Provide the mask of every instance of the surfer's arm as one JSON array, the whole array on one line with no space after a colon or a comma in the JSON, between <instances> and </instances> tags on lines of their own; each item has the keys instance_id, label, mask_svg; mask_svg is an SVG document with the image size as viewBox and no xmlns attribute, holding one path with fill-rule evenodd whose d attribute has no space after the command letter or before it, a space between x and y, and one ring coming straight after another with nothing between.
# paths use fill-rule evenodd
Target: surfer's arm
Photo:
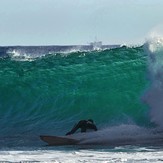
<instances>
[{"instance_id":1,"label":"surfer's arm","mask_svg":"<svg viewBox=\"0 0 163 163\"><path fill-rule=\"evenodd\" d=\"M77 124L75 124L73 128L72 128L70 132L66 133L66 135L70 135L76 132L77 129L78 131L79 125Z\"/></svg>"}]
</instances>

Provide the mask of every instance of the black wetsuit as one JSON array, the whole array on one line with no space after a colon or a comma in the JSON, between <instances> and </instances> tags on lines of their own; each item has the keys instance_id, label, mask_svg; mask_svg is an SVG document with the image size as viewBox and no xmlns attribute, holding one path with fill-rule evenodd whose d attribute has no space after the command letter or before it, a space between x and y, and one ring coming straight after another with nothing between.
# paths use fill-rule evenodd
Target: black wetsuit
<instances>
[{"instance_id":1,"label":"black wetsuit","mask_svg":"<svg viewBox=\"0 0 163 163\"><path fill-rule=\"evenodd\" d=\"M80 128L81 128L81 132L86 132L87 129L95 129L93 130L97 131L97 127L96 126L92 121L86 120L82 120L78 122L79 123L75 125L70 132L69 132L65 135L69 135L74 133Z\"/></svg>"}]
</instances>

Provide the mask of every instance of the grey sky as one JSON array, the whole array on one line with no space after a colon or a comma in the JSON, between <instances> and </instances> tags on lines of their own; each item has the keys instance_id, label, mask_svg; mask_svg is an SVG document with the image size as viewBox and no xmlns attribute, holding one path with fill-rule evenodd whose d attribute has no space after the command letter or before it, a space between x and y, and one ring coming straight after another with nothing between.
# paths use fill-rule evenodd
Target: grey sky
<instances>
[{"instance_id":1,"label":"grey sky","mask_svg":"<svg viewBox=\"0 0 163 163\"><path fill-rule=\"evenodd\" d=\"M102 40L104 44L129 43L138 43L143 42L148 33L155 29L163 24L163 0L0 0L0 45L54 45L77 44L86 44L94 40L96 36L98 40Z\"/></svg>"}]
</instances>

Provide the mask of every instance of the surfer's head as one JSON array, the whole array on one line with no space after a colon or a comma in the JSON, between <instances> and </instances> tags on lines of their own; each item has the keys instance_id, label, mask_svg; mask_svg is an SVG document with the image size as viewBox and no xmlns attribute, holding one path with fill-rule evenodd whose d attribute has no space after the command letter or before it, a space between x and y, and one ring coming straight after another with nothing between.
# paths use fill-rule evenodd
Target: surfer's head
<instances>
[{"instance_id":1,"label":"surfer's head","mask_svg":"<svg viewBox=\"0 0 163 163\"><path fill-rule=\"evenodd\" d=\"M94 121L92 119L88 119L89 122L94 123Z\"/></svg>"}]
</instances>

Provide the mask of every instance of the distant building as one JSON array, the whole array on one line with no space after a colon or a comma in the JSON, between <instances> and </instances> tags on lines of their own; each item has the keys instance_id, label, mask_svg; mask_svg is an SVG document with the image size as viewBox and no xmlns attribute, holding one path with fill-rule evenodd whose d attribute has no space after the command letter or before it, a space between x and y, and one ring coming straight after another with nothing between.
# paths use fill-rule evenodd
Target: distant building
<instances>
[{"instance_id":1,"label":"distant building","mask_svg":"<svg viewBox=\"0 0 163 163\"><path fill-rule=\"evenodd\" d=\"M91 46L93 50L97 50L101 49L102 45L102 41L94 41L96 42L91 42L90 45Z\"/></svg>"}]
</instances>

